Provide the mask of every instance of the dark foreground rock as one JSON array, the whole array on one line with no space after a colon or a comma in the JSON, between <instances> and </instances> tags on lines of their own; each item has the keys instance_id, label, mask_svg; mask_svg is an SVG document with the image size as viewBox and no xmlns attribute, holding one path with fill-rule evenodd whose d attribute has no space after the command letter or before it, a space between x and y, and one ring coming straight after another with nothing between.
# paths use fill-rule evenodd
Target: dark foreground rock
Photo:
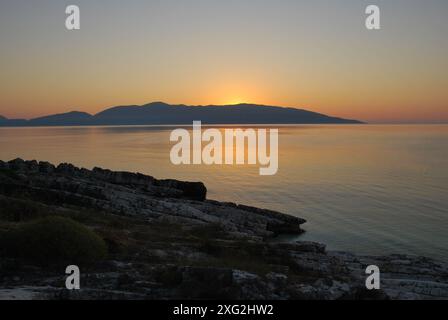
<instances>
[{"instance_id":1,"label":"dark foreground rock","mask_svg":"<svg viewBox=\"0 0 448 320\"><path fill-rule=\"evenodd\" d=\"M427 258L396 255L379 257L359 256L348 253L328 252L322 244L301 241L295 242L278 242L276 236L283 233L301 234L305 220L276 212L242 205L206 200L206 189L203 184L170 180L158 180L146 175L106 170L98 168L91 170L77 168L69 164L54 166L48 163L16 159L9 162L0 162L0 235L27 221L50 215L69 217L89 227L106 241L109 253L107 259L91 266L81 268L81 290L69 291L65 289L65 269L59 266L39 266L7 256L0 256L0 299L206 299L215 298L238 299L448 299L448 265ZM382 290L369 291L365 289L365 267L373 264L380 268Z\"/></svg>"}]
</instances>

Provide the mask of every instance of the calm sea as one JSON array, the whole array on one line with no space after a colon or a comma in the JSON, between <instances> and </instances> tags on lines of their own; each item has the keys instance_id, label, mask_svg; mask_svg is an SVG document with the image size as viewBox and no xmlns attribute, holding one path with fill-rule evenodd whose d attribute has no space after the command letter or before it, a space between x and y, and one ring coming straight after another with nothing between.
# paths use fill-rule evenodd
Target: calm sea
<instances>
[{"instance_id":1,"label":"calm sea","mask_svg":"<svg viewBox=\"0 0 448 320\"><path fill-rule=\"evenodd\" d=\"M0 160L10 160L17 157L49 161L53 163L68 162L88 168L96 166L118 170L142 172L160 178L169 178L202 181L208 186L209 198L246 204L273 209L308 219L304 227L308 231L299 238L326 243L329 249L354 251L358 253L375 254L401 253L422 255L448 260L448 125L310 125L306 126L282 126L279 131L279 172L274 176L258 176L258 166L173 166L168 158L171 147L169 137L172 127L104 127L0 128Z\"/></svg>"}]
</instances>

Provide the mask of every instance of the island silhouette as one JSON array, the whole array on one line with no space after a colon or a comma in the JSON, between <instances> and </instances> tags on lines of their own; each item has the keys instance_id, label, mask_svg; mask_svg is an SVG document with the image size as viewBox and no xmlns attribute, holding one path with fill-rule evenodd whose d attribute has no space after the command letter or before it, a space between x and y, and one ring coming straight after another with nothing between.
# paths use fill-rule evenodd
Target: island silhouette
<instances>
[{"instance_id":1,"label":"island silhouette","mask_svg":"<svg viewBox=\"0 0 448 320\"><path fill-rule=\"evenodd\" d=\"M141 106L133 105L112 107L93 115L85 112L75 111L30 119L10 119L0 116L0 126L78 126L101 125L179 125L190 124L196 120L200 120L204 124L359 124L363 122L357 120L335 117L302 109L252 104L192 106L182 105L172 105L161 102L153 102Z\"/></svg>"}]
</instances>

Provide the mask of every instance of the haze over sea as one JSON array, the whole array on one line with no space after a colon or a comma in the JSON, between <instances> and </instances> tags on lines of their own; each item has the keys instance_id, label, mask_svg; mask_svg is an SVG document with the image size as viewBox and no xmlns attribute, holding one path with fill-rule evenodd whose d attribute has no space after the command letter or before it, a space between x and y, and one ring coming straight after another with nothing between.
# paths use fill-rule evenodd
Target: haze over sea
<instances>
[{"instance_id":1,"label":"haze over sea","mask_svg":"<svg viewBox=\"0 0 448 320\"><path fill-rule=\"evenodd\" d=\"M162 178L203 181L208 189L208 198L247 204L277 210L309 220L304 226L307 232L298 238L326 243L329 249L351 251L363 254L383 254L396 253L421 255L448 260L448 125L299 125L279 127L279 170L275 176L259 176L258 165L231 166L201 165L176 166L171 164L169 154L172 145L168 138L173 127L124 126L116 127L78 127L0 128L0 159L4 161L19 157L29 160L33 159L58 163L67 162L90 169L97 166L114 170L140 172Z\"/></svg>"}]
</instances>

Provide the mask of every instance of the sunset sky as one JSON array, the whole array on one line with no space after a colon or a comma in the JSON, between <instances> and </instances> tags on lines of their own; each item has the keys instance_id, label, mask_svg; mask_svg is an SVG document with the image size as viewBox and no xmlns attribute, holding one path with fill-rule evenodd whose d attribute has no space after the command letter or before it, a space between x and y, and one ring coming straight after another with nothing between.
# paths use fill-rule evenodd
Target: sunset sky
<instances>
[{"instance_id":1,"label":"sunset sky","mask_svg":"<svg viewBox=\"0 0 448 320\"><path fill-rule=\"evenodd\" d=\"M337 116L375 122L448 122L448 0L369 0L315 0L311 1L289 0L107 0L0 0L0 114L9 118L27 118L76 110L94 113L114 105L143 104L154 101L189 104L231 104L243 102L298 107ZM370 31L365 28L365 9L368 4L377 4L381 9L382 31ZM77 4L81 10L81 31L65 30L65 6Z\"/></svg>"}]
</instances>

